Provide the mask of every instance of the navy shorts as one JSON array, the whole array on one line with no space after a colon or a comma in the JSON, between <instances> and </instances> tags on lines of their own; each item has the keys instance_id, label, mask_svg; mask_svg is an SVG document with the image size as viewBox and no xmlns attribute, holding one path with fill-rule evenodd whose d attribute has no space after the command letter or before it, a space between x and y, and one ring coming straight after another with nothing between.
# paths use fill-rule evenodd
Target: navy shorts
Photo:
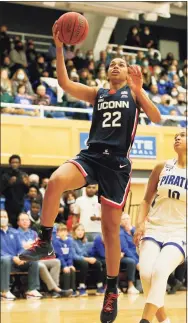
<instances>
[{"instance_id":1,"label":"navy shorts","mask_svg":"<svg viewBox=\"0 0 188 323\"><path fill-rule=\"evenodd\" d=\"M116 153L107 148L103 147L100 150L98 146L97 149L90 148L83 150L74 158L68 161L76 165L83 175L85 177L87 185L97 183L99 188L98 193L99 201L120 209L124 207L129 190L130 186L131 163L129 159L125 157L123 153Z\"/></svg>"}]
</instances>

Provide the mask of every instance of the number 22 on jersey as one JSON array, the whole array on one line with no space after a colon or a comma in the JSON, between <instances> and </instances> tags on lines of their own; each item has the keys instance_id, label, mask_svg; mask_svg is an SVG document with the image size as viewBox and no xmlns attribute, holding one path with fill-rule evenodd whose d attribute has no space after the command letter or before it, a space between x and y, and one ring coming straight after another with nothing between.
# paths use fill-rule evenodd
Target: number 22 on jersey
<instances>
[{"instance_id":1,"label":"number 22 on jersey","mask_svg":"<svg viewBox=\"0 0 188 323\"><path fill-rule=\"evenodd\" d=\"M120 111L116 111L114 112L107 112L103 113L103 117L105 118L102 123L102 127L104 128L115 127L121 127L121 123L119 121L121 118L121 113Z\"/></svg>"}]
</instances>

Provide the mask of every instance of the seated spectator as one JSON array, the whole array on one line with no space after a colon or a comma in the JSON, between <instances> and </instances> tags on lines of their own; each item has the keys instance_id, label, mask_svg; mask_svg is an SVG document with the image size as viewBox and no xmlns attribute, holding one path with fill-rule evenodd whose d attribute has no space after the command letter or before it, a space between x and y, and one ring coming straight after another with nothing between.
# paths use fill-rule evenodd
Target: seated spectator
<instances>
[{"instance_id":1,"label":"seated spectator","mask_svg":"<svg viewBox=\"0 0 188 323\"><path fill-rule=\"evenodd\" d=\"M50 60L56 59L56 47L53 39L52 42L50 45L48 49L48 51L47 55ZM62 52L64 52L63 48L62 47Z\"/></svg>"},{"instance_id":2,"label":"seated spectator","mask_svg":"<svg viewBox=\"0 0 188 323\"><path fill-rule=\"evenodd\" d=\"M153 67L153 73L152 73L155 79L156 83L158 82L161 74L162 70L160 65L157 65Z\"/></svg>"},{"instance_id":3,"label":"seated spectator","mask_svg":"<svg viewBox=\"0 0 188 323\"><path fill-rule=\"evenodd\" d=\"M174 107L171 102L172 102L172 98L168 95L166 94L161 97L161 102L158 106L158 108L161 114L164 115L170 115L170 111L175 109L174 108Z\"/></svg>"},{"instance_id":4,"label":"seated spectator","mask_svg":"<svg viewBox=\"0 0 188 323\"><path fill-rule=\"evenodd\" d=\"M87 51L86 54L86 66L88 66L91 61L94 61L94 56L93 49L91 49Z\"/></svg>"},{"instance_id":5,"label":"seated spectator","mask_svg":"<svg viewBox=\"0 0 188 323\"><path fill-rule=\"evenodd\" d=\"M17 89L17 93L14 99L14 103L20 104L24 105L24 104L28 105L32 104L33 98L33 96L26 94L26 88L24 84L20 84Z\"/></svg>"},{"instance_id":6,"label":"seated spectator","mask_svg":"<svg viewBox=\"0 0 188 323\"><path fill-rule=\"evenodd\" d=\"M47 93L46 95L46 90L45 86L41 84L42 85L38 85L36 90L36 94L37 94L34 100L34 104L37 105L49 106L51 102L50 96Z\"/></svg>"},{"instance_id":7,"label":"seated spectator","mask_svg":"<svg viewBox=\"0 0 188 323\"><path fill-rule=\"evenodd\" d=\"M27 215L29 216L30 224L31 229L32 229L38 233L39 233L41 225L40 227L41 206L40 202L36 200L37 201L32 201L31 204L30 210L27 211Z\"/></svg>"},{"instance_id":8,"label":"seated spectator","mask_svg":"<svg viewBox=\"0 0 188 323\"><path fill-rule=\"evenodd\" d=\"M26 50L26 55L28 63L29 64L30 64L36 61L37 57L37 51L35 50L35 46L33 40L31 39L27 41Z\"/></svg>"},{"instance_id":9,"label":"seated spectator","mask_svg":"<svg viewBox=\"0 0 188 323\"><path fill-rule=\"evenodd\" d=\"M106 86L109 87L109 83L107 79L107 75L105 69L102 69L99 71L97 76L98 76L95 80L97 84L98 87L102 88Z\"/></svg>"},{"instance_id":10,"label":"seated spectator","mask_svg":"<svg viewBox=\"0 0 188 323\"><path fill-rule=\"evenodd\" d=\"M152 66L156 66L156 65L160 66L161 60L160 61L158 52L154 52L152 48L150 49L149 50L147 55L149 59L149 64Z\"/></svg>"},{"instance_id":11,"label":"seated spectator","mask_svg":"<svg viewBox=\"0 0 188 323\"><path fill-rule=\"evenodd\" d=\"M40 260L38 263L39 267L39 271L41 280L45 283L48 289L48 292L51 294L52 298L58 298L62 296L66 296L67 292L64 291L59 288L60 268L60 261L57 259L48 259L44 260ZM29 217L26 213L21 213L18 218L18 229L17 229L20 242L20 243L24 249L27 249L31 247L34 241L38 238L38 234L34 231L30 229L30 222L31 224ZM70 295L70 293L67 294Z\"/></svg>"},{"instance_id":12,"label":"seated spectator","mask_svg":"<svg viewBox=\"0 0 188 323\"><path fill-rule=\"evenodd\" d=\"M26 93L28 95L34 95L34 93L30 82L24 70L22 69L18 69L15 73L12 78L12 83L13 95L16 96L18 92L18 86L21 85L25 85Z\"/></svg>"},{"instance_id":13,"label":"seated spectator","mask_svg":"<svg viewBox=\"0 0 188 323\"><path fill-rule=\"evenodd\" d=\"M96 236L100 233L101 233L101 207L98 201L98 198L96 194L97 192L97 185L93 184L95 185L88 185L86 186L85 195L81 196L76 199L76 203L74 206L74 212L78 217L80 221L83 225L85 230L86 236L89 241L93 241Z\"/></svg>"},{"instance_id":14,"label":"seated spectator","mask_svg":"<svg viewBox=\"0 0 188 323\"><path fill-rule=\"evenodd\" d=\"M74 262L73 263L76 270L79 270L77 277L79 282L79 288L80 296L88 296L88 294L86 290L86 280L89 267L90 268L95 269L95 276L97 287L96 295L104 295L104 290L102 280L103 282L103 276L102 265L100 261L93 257L90 257L89 254L87 241L85 236L85 232L84 228L82 224L78 224L74 227L73 234L73 258Z\"/></svg>"},{"instance_id":15,"label":"seated spectator","mask_svg":"<svg viewBox=\"0 0 188 323\"><path fill-rule=\"evenodd\" d=\"M184 66L183 71L183 75L180 79L180 80L182 87L186 89L188 84L187 80L188 66Z\"/></svg>"},{"instance_id":16,"label":"seated spectator","mask_svg":"<svg viewBox=\"0 0 188 323\"><path fill-rule=\"evenodd\" d=\"M89 72L92 76L94 78L96 74L95 67L95 63L93 59L92 61L88 62L88 64L87 68Z\"/></svg>"},{"instance_id":17,"label":"seated spectator","mask_svg":"<svg viewBox=\"0 0 188 323\"><path fill-rule=\"evenodd\" d=\"M146 91L150 89L149 88L151 84L151 73L148 67L142 67L143 83L143 87Z\"/></svg>"},{"instance_id":18,"label":"seated spectator","mask_svg":"<svg viewBox=\"0 0 188 323\"><path fill-rule=\"evenodd\" d=\"M76 291L76 277L75 268L73 265L72 243L72 238L68 237L68 233L66 225L62 224L58 224L60 225L57 225L57 229L56 236L53 237L53 245L55 252L55 253L61 264L61 268L63 271L63 289L66 291L71 290L72 292L72 296L77 296L78 294Z\"/></svg>"},{"instance_id":19,"label":"seated spectator","mask_svg":"<svg viewBox=\"0 0 188 323\"><path fill-rule=\"evenodd\" d=\"M79 74L80 76L79 82L86 85L87 83L88 78L89 74L89 72L87 68L85 68L81 70Z\"/></svg>"},{"instance_id":20,"label":"seated spectator","mask_svg":"<svg viewBox=\"0 0 188 323\"><path fill-rule=\"evenodd\" d=\"M178 116L178 113L176 109L174 108L172 108L169 113L169 117L167 121L166 119L163 124L165 126L171 126L178 127L179 123L179 121L175 120L170 118L170 116Z\"/></svg>"},{"instance_id":21,"label":"seated spectator","mask_svg":"<svg viewBox=\"0 0 188 323\"><path fill-rule=\"evenodd\" d=\"M187 103L186 105L185 96L183 93L179 93L177 97L177 99L176 108L179 114L180 115L184 115L184 113L186 109Z\"/></svg>"},{"instance_id":22,"label":"seated spectator","mask_svg":"<svg viewBox=\"0 0 188 323\"><path fill-rule=\"evenodd\" d=\"M49 180L49 178L43 178L41 184L41 188L39 190L42 195L42 198L44 198L44 196Z\"/></svg>"},{"instance_id":23,"label":"seated spectator","mask_svg":"<svg viewBox=\"0 0 188 323\"><path fill-rule=\"evenodd\" d=\"M147 26L145 26L143 31L140 36L141 47L148 48L154 47L154 39L152 35L149 27Z\"/></svg>"},{"instance_id":24,"label":"seated spectator","mask_svg":"<svg viewBox=\"0 0 188 323\"><path fill-rule=\"evenodd\" d=\"M19 69L26 69L28 66L27 59L23 44L21 41L16 41L15 44L15 48L10 51L10 59L12 64L11 69L12 73L14 73Z\"/></svg>"},{"instance_id":25,"label":"seated spectator","mask_svg":"<svg viewBox=\"0 0 188 323\"><path fill-rule=\"evenodd\" d=\"M116 49L116 54L115 52L114 58L122 58L122 57L124 54L123 49L121 45L118 45Z\"/></svg>"},{"instance_id":26,"label":"seated spectator","mask_svg":"<svg viewBox=\"0 0 188 323\"><path fill-rule=\"evenodd\" d=\"M139 31L137 27L138 26L135 26L131 27L128 33L127 38L125 42L125 45L136 47L140 47L141 43L140 37L139 35Z\"/></svg>"},{"instance_id":27,"label":"seated spectator","mask_svg":"<svg viewBox=\"0 0 188 323\"><path fill-rule=\"evenodd\" d=\"M171 65L170 67L169 65L168 72L168 77L170 81L173 81L173 76L177 74L177 67L175 65Z\"/></svg>"},{"instance_id":28,"label":"seated spectator","mask_svg":"<svg viewBox=\"0 0 188 323\"><path fill-rule=\"evenodd\" d=\"M86 64L86 59L84 59L84 56L82 51L79 47L75 52L75 57L73 58L73 62L76 69L79 71L84 68L87 67Z\"/></svg>"},{"instance_id":29,"label":"seated spectator","mask_svg":"<svg viewBox=\"0 0 188 323\"><path fill-rule=\"evenodd\" d=\"M151 99L153 103L158 104L161 102L161 97L158 92L158 88L157 85L150 85L149 91L149 95L150 101Z\"/></svg>"},{"instance_id":30,"label":"seated spectator","mask_svg":"<svg viewBox=\"0 0 188 323\"><path fill-rule=\"evenodd\" d=\"M174 54L171 52L169 52L166 57L166 61L168 62L168 65L172 65L172 63L174 59Z\"/></svg>"},{"instance_id":31,"label":"seated spectator","mask_svg":"<svg viewBox=\"0 0 188 323\"><path fill-rule=\"evenodd\" d=\"M75 57L74 50L74 45L72 45L64 44L64 54L65 60L71 60Z\"/></svg>"},{"instance_id":32,"label":"seated spectator","mask_svg":"<svg viewBox=\"0 0 188 323\"><path fill-rule=\"evenodd\" d=\"M139 50L137 53L136 60L136 64L138 65L142 65L142 61L144 57L145 57L144 52Z\"/></svg>"},{"instance_id":33,"label":"seated spectator","mask_svg":"<svg viewBox=\"0 0 188 323\"><path fill-rule=\"evenodd\" d=\"M11 69L11 64L10 57L8 56L4 56L4 57L2 61L2 66L0 67L8 69L8 72L11 73L10 67Z\"/></svg>"},{"instance_id":34,"label":"seated spectator","mask_svg":"<svg viewBox=\"0 0 188 323\"><path fill-rule=\"evenodd\" d=\"M40 77L44 76L48 77L49 75L49 73L47 71L47 62L45 60L44 56L41 54L40 54L35 61L33 61L31 65L30 65L28 69L30 77L31 83L36 86L37 85L38 85L40 81ZM46 74L47 72L47 76Z\"/></svg>"},{"instance_id":35,"label":"seated spectator","mask_svg":"<svg viewBox=\"0 0 188 323\"><path fill-rule=\"evenodd\" d=\"M134 56L130 56L129 59L129 64L131 65L135 65L137 63L136 56L135 54Z\"/></svg>"},{"instance_id":36,"label":"seated spectator","mask_svg":"<svg viewBox=\"0 0 188 323\"><path fill-rule=\"evenodd\" d=\"M1 210L0 213L1 217L0 226L0 231L1 245L0 249L1 255L1 299L10 300L14 300L17 298L9 291L10 281L10 276L11 272L23 272L28 271L28 290L25 295L27 299L39 299L43 296L36 289L40 289L39 272L39 267L38 262L27 262L19 260L19 254L23 249L20 243L17 231L15 229L8 227L8 216L6 210Z\"/></svg>"},{"instance_id":37,"label":"seated spectator","mask_svg":"<svg viewBox=\"0 0 188 323\"><path fill-rule=\"evenodd\" d=\"M169 94L171 89L175 86L174 85L173 82L168 79L168 75L167 72L163 71L164 72L161 72L159 79L159 81L157 82L159 94L161 95L165 94Z\"/></svg>"},{"instance_id":38,"label":"seated spectator","mask_svg":"<svg viewBox=\"0 0 188 323\"><path fill-rule=\"evenodd\" d=\"M100 64L104 64L105 65L105 69L106 69L108 68L110 63L110 59L105 50L101 50L103 51L100 51L100 55L99 59L96 63L96 67L97 71L99 70L100 66Z\"/></svg>"},{"instance_id":39,"label":"seated spectator","mask_svg":"<svg viewBox=\"0 0 188 323\"><path fill-rule=\"evenodd\" d=\"M37 198L39 191L38 187L34 184L33 184L29 186L29 190L27 196L24 200L24 211L27 212L30 210L31 210L31 203L32 201L36 201L37 199Z\"/></svg>"},{"instance_id":40,"label":"seated spectator","mask_svg":"<svg viewBox=\"0 0 188 323\"><path fill-rule=\"evenodd\" d=\"M133 237L135 230L135 228L131 226L131 223L130 218L128 214L123 214L121 218L120 236L121 248L121 259L120 264L121 268L125 267L127 271L128 281L128 288L127 293L130 294L138 294L139 290L136 289L134 285L136 270L136 269L139 270L139 259L138 255L136 251L136 247L133 241Z\"/></svg>"},{"instance_id":41,"label":"seated spectator","mask_svg":"<svg viewBox=\"0 0 188 323\"><path fill-rule=\"evenodd\" d=\"M172 98L172 105L176 105L177 103L177 98L179 93L176 87L173 87L171 90L170 95Z\"/></svg>"},{"instance_id":42,"label":"seated spectator","mask_svg":"<svg viewBox=\"0 0 188 323\"><path fill-rule=\"evenodd\" d=\"M1 76L0 85L2 93L6 93L10 96L12 96L12 84L10 78L9 80L9 76L8 69L4 68L2 68L1 71Z\"/></svg>"},{"instance_id":43,"label":"seated spectator","mask_svg":"<svg viewBox=\"0 0 188 323\"><path fill-rule=\"evenodd\" d=\"M10 39L7 33L7 27L6 25L2 25L0 28L0 57L4 57L4 56L9 54L11 46Z\"/></svg>"},{"instance_id":44,"label":"seated spectator","mask_svg":"<svg viewBox=\"0 0 188 323\"><path fill-rule=\"evenodd\" d=\"M53 59L50 63L50 64L48 68L49 77L56 78L57 78L56 65L56 61L57 63L56 59Z\"/></svg>"},{"instance_id":45,"label":"seated spectator","mask_svg":"<svg viewBox=\"0 0 188 323\"><path fill-rule=\"evenodd\" d=\"M39 187L39 183L40 179L38 175L36 174L30 174L29 177L29 182L30 186L31 184L35 184L38 188Z\"/></svg>"}]
</instances>

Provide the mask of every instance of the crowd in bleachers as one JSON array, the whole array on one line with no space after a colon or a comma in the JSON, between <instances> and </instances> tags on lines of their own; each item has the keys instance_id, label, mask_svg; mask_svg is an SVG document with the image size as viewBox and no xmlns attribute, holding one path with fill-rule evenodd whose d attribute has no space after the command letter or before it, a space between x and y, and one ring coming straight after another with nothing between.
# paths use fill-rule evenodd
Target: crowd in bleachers
<instances>
[{"instance_id":1,"label":"crowd in bleachers","mask_svg":"<svg viewBox=\"0 0 188 323\"><path fill-rule=\"evenodd\" d=\"M95 184L78 191L67 191L60 200L58 212L53 230L52 241L56 255L56 259L48 259L35 262L25 262L20 260L18 256L21 251L30 247L37 238L40 230L40 224L42 203L49 179L47 178L40 179L37 174L27 174L20 169L22 159L17 155L12 155L9 160L9 168L3 173L1 184L1 208L0 235L1 241L0 245L1 259L1 299L11 300L24 295L28 299L39 299L46 295L56 298L65 297L88 296L87 290L90 286L89 273L92 281L92 288L96 289L95 295L104 295L106 276L105 247L101 230L101 210L97 195L97 188ZM134 230L129 215L124 213L121 220L120 234L121 248L121 257L119 286L123 292L131 294L139 294L142 290L139 274L139 258L133 240ZM185 289L184 285L186 266L185 262L170 278L169 293L175 293L177 289ZM27 284L15 285L15 272L27 272Z\"/></svg>"},{"instance_id":2,"label":"crowd in bleachers","mask_svg":"<svg viewBox=\"0 0 188 323\"><path fill-rule=\"evenodd\" d=\"M186 102L188 62L186 58L183 62L177 60L172 53L168 53L165 59L160 60L158 54L154 49L154 45L148 26L144 29L143 33L139 36L137 27L133 27L130 32L132 36L127 37L126 45L136 46L129 40L134 38L143 42L145 47L149 49L147 53L140 50L136 54L130 55L124 53L122 46L116 47L115 52L110 44L105 49L100 52L99 60L95 60L92 48L85 53L80 49L74 49L74 46L64 45L62 49L64 53L67 70L71 80L75 82L80 82L89 86L96 86L109 88L107 73L108 66L112 58L117 57L123 57L129 65L136 64L140 65L142 71L144 84L143 87L152 101L156 104L162 115L177 116L187 116ZM86 111L91 105L86 102L80 101L60 89L57 83L56 64L56 51L54 43L51 44L48 51L45 55L40 53L35 50L35 44L31 38L24 45L18 36L11 42L6 32L8 27L2 25L0 31L1 65L1 83L0 87L1 95L1 101L7 103L17 103L21 104L23 108L19 109L8 107L0 109L2 113L8 113L25 115L38 116L39 114L38 110L24 110L24 104L47 105L80 108L84 108L87 113L57 112L46 112L45 117L82 119L91 120L91 113ZM170 116L163 124L186 127L187 121L170 120Z\"/></svg>"}]
</instances>

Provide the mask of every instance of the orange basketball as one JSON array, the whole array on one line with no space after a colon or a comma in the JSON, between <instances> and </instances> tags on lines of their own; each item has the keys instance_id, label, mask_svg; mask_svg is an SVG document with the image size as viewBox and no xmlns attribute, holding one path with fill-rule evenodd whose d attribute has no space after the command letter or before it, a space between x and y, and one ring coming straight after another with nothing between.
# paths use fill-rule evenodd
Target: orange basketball
<instances>
[{"instance_id":1,"label":"orange basketball","mask_svg":"<svg viewBox=\"0 0 188 323\"><path fill-rule=\"evenodd\" d=\"M82 15L76 12L70 12L63 14L57 21L59 33L59 40L66 44L73 45L81 43L87 36L89 30L89 26L87 21L85 17Z\"/></svg>"}]
</instances>

